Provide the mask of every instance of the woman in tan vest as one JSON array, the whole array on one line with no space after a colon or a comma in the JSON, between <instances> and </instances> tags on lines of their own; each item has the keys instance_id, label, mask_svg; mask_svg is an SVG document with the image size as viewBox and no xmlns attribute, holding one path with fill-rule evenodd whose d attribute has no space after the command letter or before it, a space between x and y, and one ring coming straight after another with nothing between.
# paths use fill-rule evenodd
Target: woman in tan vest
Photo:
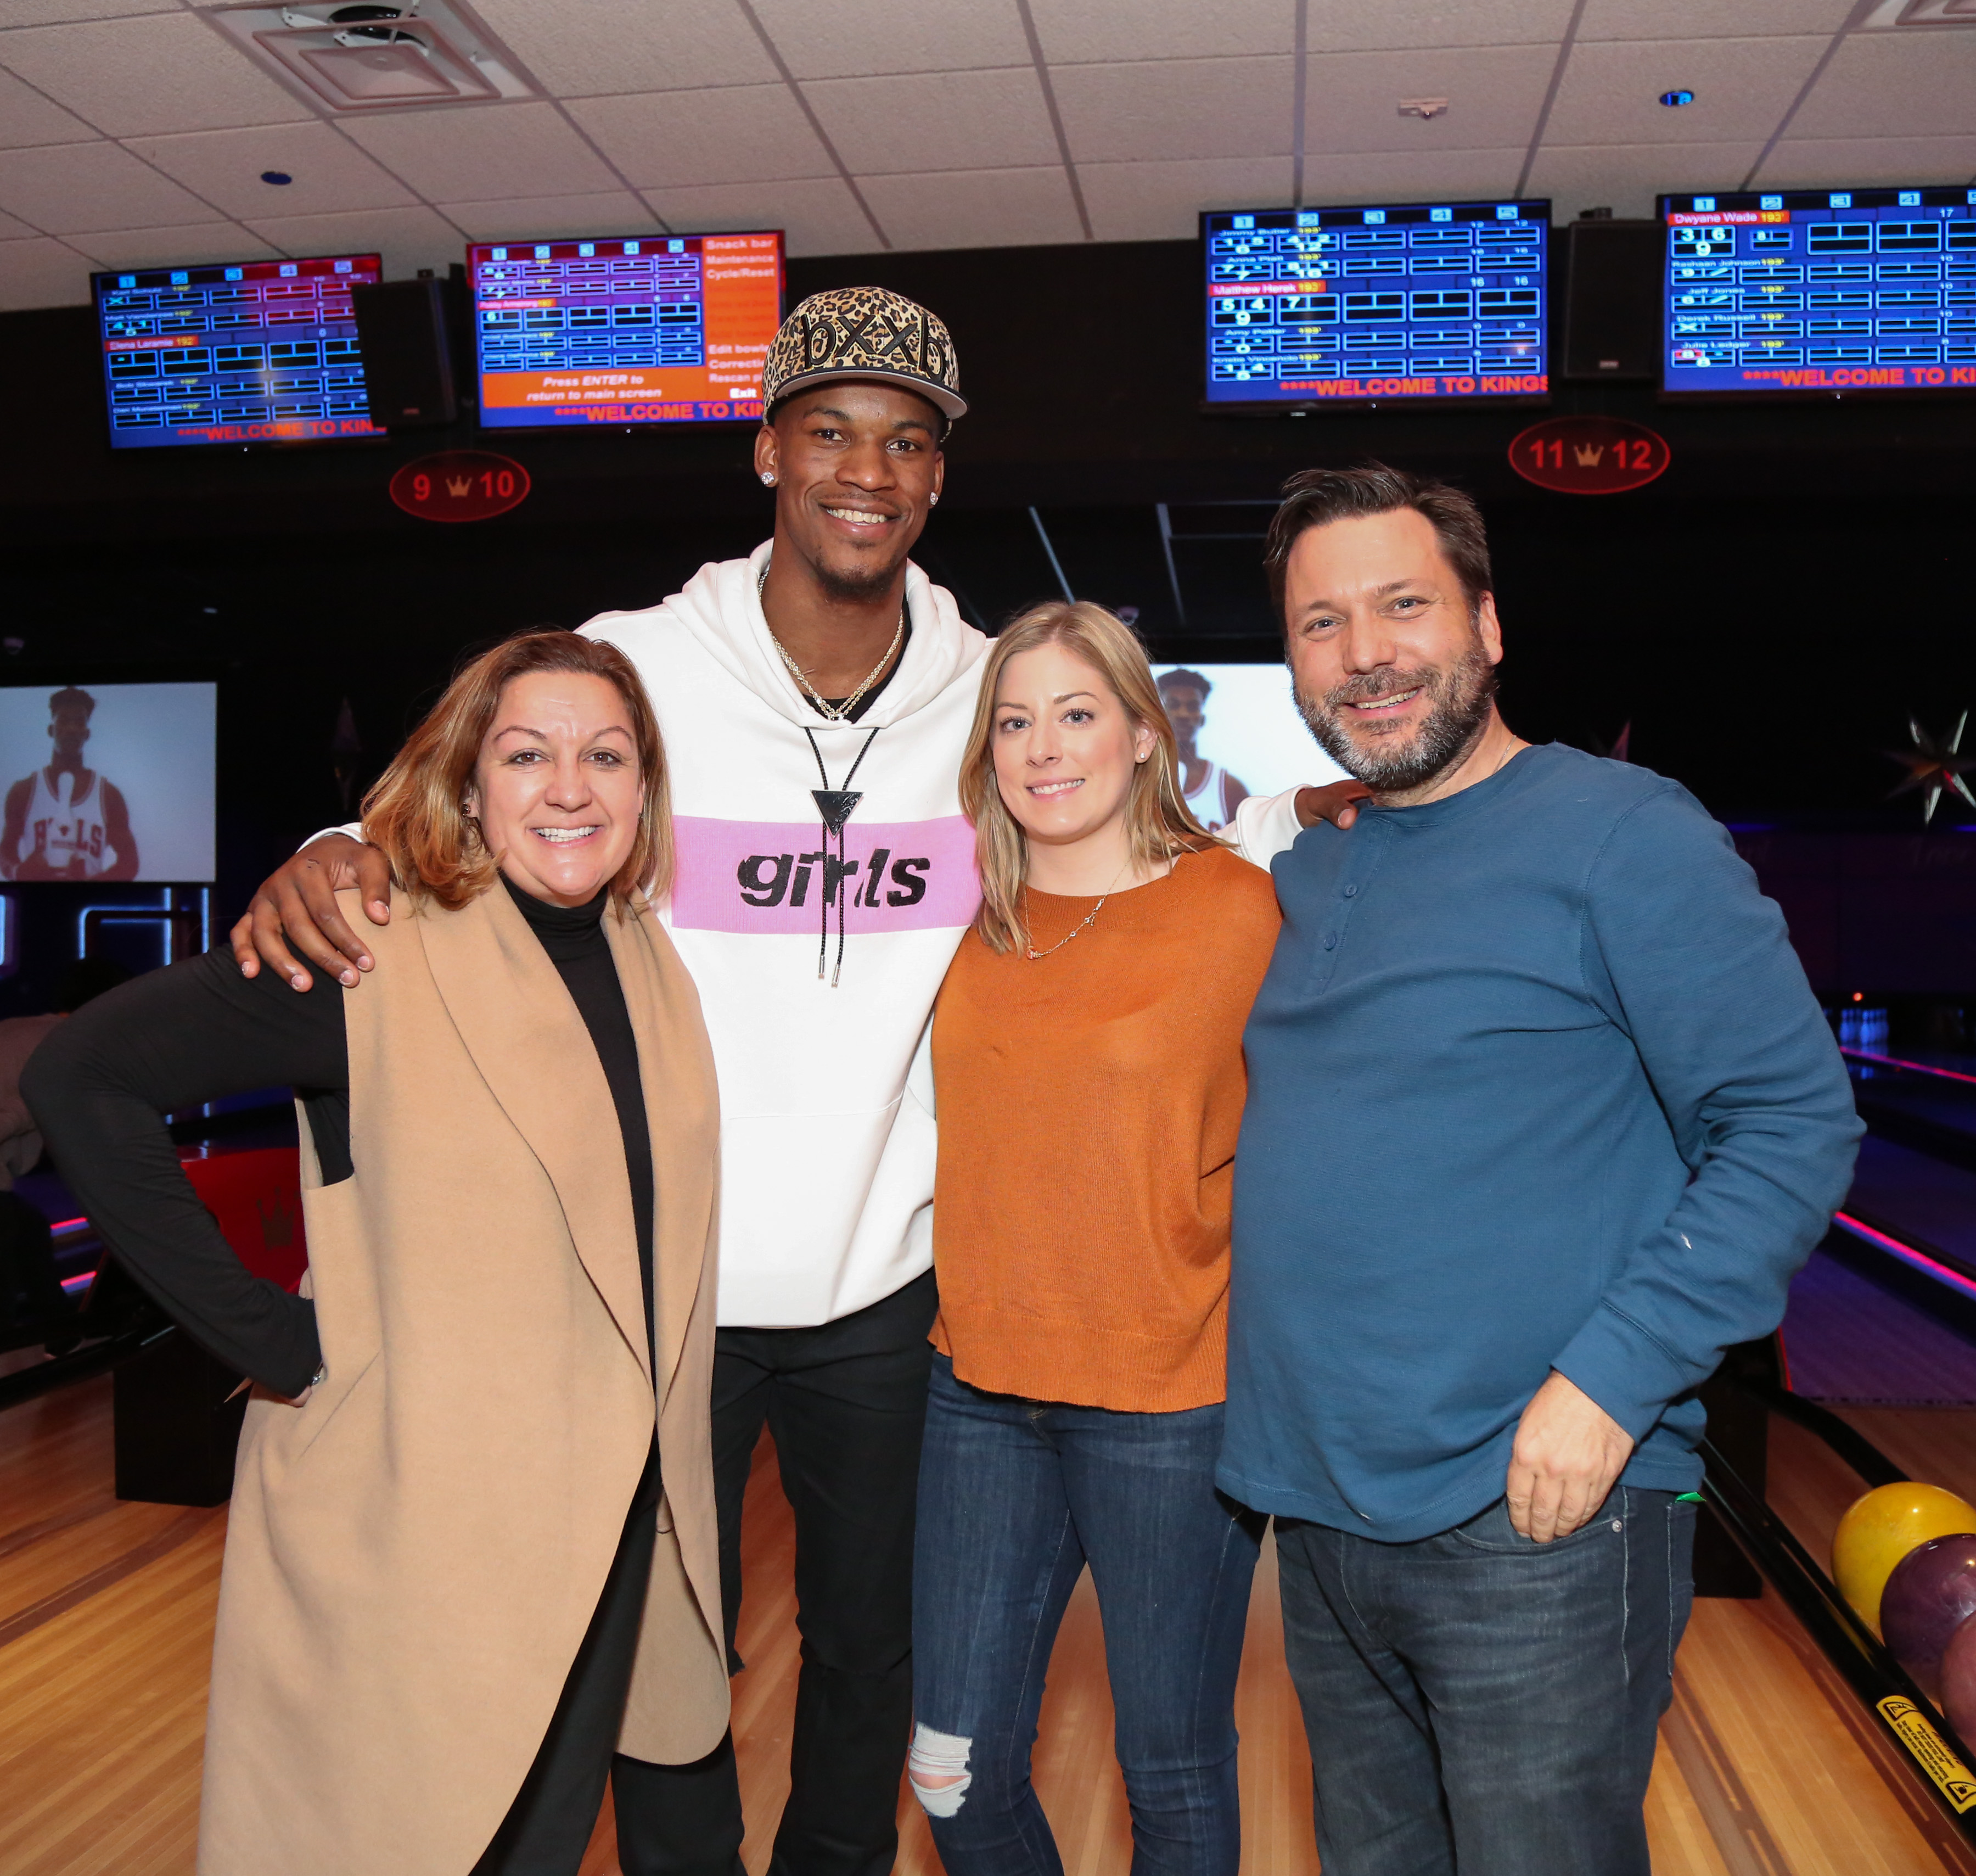
<instances>
[{"instance_id":1,"label":"woman in tan vest","mask_svg":"<svg viewBox=\"0 0 1976 1876\"><path fill-rule=\"evenodd\" d=\"M715 1748L728 1722L707 1422L714 1298L715 1083L695 991L641 892L665 889L671 854L664 757L634 669L615 648L562 631L514 638L466 667L366 799L366 833L394 862L394 918L374 935L381 969L354 996L325 974L302 996L269 974L244 979L223 949L135 981L73 1017L31 1064L25 1090L64 1174L120 1261L196 1340L256 1383L240 1446L214 1649L199 1869L216 1876L575 1876L611 1775L625 1871L641 1871L641 1772ZM301 1113L309 1272L299 1297L248 1274L179 1171L164 1115L270 1083L295 1085Z\"/></svg>"},{"instance_id":2,"label":"woman in tan vest","mask_svg":"<svg viewBox=\"0 0 1976 1876\"><path fill-rule=\"evenodd\" d=\"M1099 1601L1139 1876L1236 1876L1240 1847L1233 1701L1260 1523L1214 1489L1223 1413L1233 1159L1245 1093L1241 1034L1279 925L1271 876L1209 836L1185 805L1174 736L1141 647L1121 621L1094 605L1050 603L1005 628L989 657L960 787L976 834L984 902L941 989L931 1040L940 1130L934 1245L940 1301L920 1479L914 1579L915 1730L909 1770L949 1876L1062 1876L1056 1844L1029 1780L1029 1756L1051 1646L1072 1591L1088 1561Z\"/></svg>"}]
</instances>

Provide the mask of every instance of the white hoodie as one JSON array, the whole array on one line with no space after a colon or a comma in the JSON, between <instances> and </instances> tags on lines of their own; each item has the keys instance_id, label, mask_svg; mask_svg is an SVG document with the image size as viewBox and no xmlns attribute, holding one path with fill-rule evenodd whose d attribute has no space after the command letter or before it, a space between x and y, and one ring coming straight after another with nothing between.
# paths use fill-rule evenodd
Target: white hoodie
<instances>
[{"instance_id":1,"label":"white hoodie","mask_svg":"<svg viewBox=\"0 0 1976 1876\"><path fill-rule=\"evenodd\" d=\"M911 631L897 670L857 724L822 720L802 695L772 640L757 593L768 544L746 559L704 565L681 592L649 610L602 614L581 630L618 646L634 660L657 710L670 769L679 866L670 902L660 913L698 988L716 1062L723 1107L720 1323L732 1326L809 1326L831 1320L883 1299L930 1268L935 1139L928 1034L932 1004L954 951L979 903L972 830L959 809L957 776L989 641L961 620L951 596L909 565L906 589ZM860 800L844 829L842 882L812 791L835 787L855 761Z\"/></svg>"}]
</instances>

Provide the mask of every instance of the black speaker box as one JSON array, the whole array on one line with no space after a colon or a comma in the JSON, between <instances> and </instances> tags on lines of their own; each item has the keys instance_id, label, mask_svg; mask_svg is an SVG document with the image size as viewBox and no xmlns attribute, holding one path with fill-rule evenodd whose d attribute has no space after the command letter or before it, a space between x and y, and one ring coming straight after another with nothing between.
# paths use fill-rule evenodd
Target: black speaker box
<instances>
[{"instance_id":1,"label":"black speaker box","mask_svg":"<svg viewBox=\"0 0 1976 1876\"><path fill-rule=\"evenodd\" d=\"M1567 225L1562 374L1566 380L1656 381L1659 377L1665 231L1657 220L1581 219Z\"/></svg>"},{"instance_id":2,"label":"black speaker box","mask_svg":"<svg viewBox=\"0 0 1976 1876\"><path fill-rule=\"evenodd\" d=\"M371 421L390 430L449 425L457 419L458 404L449 328L446 283L434 277L354 287L351 297L361 345Z\"/></svg>"},{"instance_id":3,"label":"black speaker box","mask_svg":"<svg viewBox=\"0 0 1976 1876\"><path fill-rule=\"evenodd\" d=\"M168 1328L114 1370L113 1424L115 1494L121 1500L206 1507L226 1502L232 1490L237 1445L248 1401L239 1377L175 1328Z\"/></svg>"}]
</instances>

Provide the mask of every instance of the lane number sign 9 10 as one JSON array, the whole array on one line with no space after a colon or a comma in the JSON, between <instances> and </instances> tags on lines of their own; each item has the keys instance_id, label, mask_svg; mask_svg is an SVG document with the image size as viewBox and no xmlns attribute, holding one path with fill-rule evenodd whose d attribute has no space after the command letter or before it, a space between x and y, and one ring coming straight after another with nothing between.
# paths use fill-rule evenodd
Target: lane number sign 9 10
<instances>
[{"instance_id":1,"label":"lane number sign 9 10","mask_svg":"<svg viewBox=\"0 0 1976 1876\"><path fill-rule=\"evenodd\" d=\"M517 461L493 452L454 450L418 457L400 467L391 479L389 493L397 506L419 519L443 523L462 523L487 519L513 509L528 496L531 484L527 470Z\"/></svg>"}]
</instances>

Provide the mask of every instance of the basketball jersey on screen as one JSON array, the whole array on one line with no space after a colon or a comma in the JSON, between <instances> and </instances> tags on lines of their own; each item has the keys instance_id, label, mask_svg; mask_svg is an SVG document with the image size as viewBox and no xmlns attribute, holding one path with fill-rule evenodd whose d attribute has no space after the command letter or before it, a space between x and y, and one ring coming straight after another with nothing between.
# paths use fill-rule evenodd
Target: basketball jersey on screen
<instances>
[{"instance_id":1,"label":"basketball jersey on screen","mask_svg":"<svg viewBox=\"0 0 1976 1876\"><path fill-rule=\"evenodd\" d=\"M1220 766L1210 761L1207 763L1206 773L1198 787L1184 795L1185 803L1200 824L1210 832L1220 832L1227 819L1223 783L1225 772Z\"/></svg>"},{"instance_id":2,"label":"basketball jersey on screen","mask_svg":"<svg viewBox=\"0 0 1976 1876\"><path fill-rule=\"evenodd\" d=\"M51 789L46 767L35 770L33 793L25 823L14 859L18 865L38 855L52 871L65 872L79 856L84 876L96 876L104 869L107 835L101 809L103 786L100 774L91 772L78 797L71 799L78 778L71 772L62 771Z\"/></svg>"}]
</instances>

